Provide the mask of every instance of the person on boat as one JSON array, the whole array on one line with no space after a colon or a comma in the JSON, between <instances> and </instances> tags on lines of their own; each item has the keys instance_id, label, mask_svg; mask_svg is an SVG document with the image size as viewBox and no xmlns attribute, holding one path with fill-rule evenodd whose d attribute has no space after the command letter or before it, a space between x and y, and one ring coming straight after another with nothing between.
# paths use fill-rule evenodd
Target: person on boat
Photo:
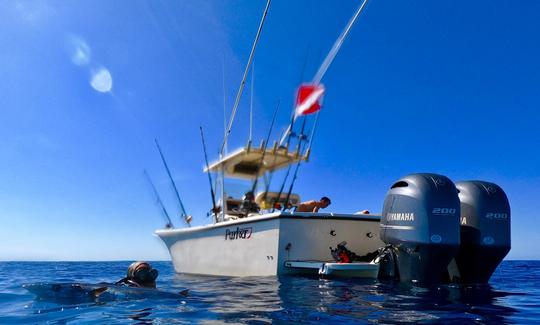
<instances>
[{"instance_id":1,"label":"person on boat","mask_svg":"<svg viewBox=\"0 0 540 325\"><path fill-rule=\"evenodd\" d=\"M158 276L158 271L151 266L148 262L139 261L137 262L133 262L128 268L126 277L120 280L115 283L117 285L126 285L130 287L156 288L156 279Z\"/></svg>"},{"instance_id":2,"label":"person on boat","mask_svg":"<svg viewBox=\"0 0 540 325\"><path fill-rule=\"evenodd\" d=\"M296 212L314 212L314 213L318 212L321 208L325 208L329 206L331 204L331 200L328 197L324 196L318 201L313 200L309 201L303 202L299 204L296 210Z\"/></svg>"},{"instance_id":3,"label":"person on boat","mask_svg":"<svg viewBox=\"0 0 540 325\"><path fill-rule=\"evenodd\" d=\"M253 191L249 191L244 194L240 208L241 211L245 213L246 217L249 213L258 213L260 209L256 202L255 201L255 197Z\"/></svg>"}]
</instances>

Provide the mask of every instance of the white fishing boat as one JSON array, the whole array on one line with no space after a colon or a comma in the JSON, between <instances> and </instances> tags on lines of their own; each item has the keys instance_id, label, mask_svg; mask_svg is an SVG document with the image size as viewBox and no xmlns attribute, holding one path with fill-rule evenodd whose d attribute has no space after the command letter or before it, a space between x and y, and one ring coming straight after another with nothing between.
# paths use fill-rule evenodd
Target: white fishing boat
<instances>
[{"instance_id":1,"label":"white fishing boat","mask_svg":"<svg viewBox=\"0 0 540 325\"><path fill-rule=\"evenodd\" d=\"M299 195L291 192L300 163L307 163L316 122L312 125L313 131L310 137L305 135L303 126L294 150L289 150L290 139L293 134L293 122L300 115L306 115L320 109L320 100L324 91L320 80L340 46L336 46L323 65L327 66L302 93L296 114L283 138L270 147L268 138L258 147L252 147L250 138L247 146L225 155L225 148L252 59L266 16L270 2L268 0L251 52L231 116L221 151L220 159L207 167L205 171L220 179L219 203L217 203L212 190L214 218L212 224L185 228L166 228L155 232L168 247L176 272L186 273L235 276L261 276L297 273L331 274L345 276L349 274L357 276L376 277L378 265L357 262L355 267L337 268L330 248L343 242L347 242L347 247L358 255L372 253L383 245L379 237L380 215L336 213L294 212L300 201ZM279 191L271 192L267 186L248 202L240 197L231 196L225 184L228 178L246 179L246 192L252 195L258 188L259 179L287 168L287 178L292 167L295 167L295 174L288 191L284 191L285 180ZM365 0L353 19L361 12L367 2ZM347 32L355 21L351 20L347 28ZM245 202L256 209L245 208ZM346 32L340 38L345 39Z\"/></svg>"},{"instance_id":2,"label":"white fishing boat","mask_svg":"<svg viewBox=\"0 0 540 325\"><path fill-rule=\"evenodd\" d=\"M209 176L212 200L209 210L213 217L213 223L196 227L174 228L169 218L168 226L156 232L168 248L176 272L183 273L230 276L267 276L285 274L315 274L330 276L397 279L401 281L434 283L451 281L473 283L486 283L498 265L510 249L510 208L505 192L496 184L480 181L464 181L455 183L445 176L431 173L407 175L391 185L385 199L381 215L358 213L323 213L316 208L309 212L297 212L301 199L293 190L299 166L308 162L322 96L325 90L320 82L356 19L368 1L364 0L332 48L311 83L300 86L290 125L282 138L269 146L275 114L267 136L260 146L253 146L251 136L246 146L226 154L227 142L245 82L270 1L266 6L235 102L217 161L209 165L207 157L205 171ZM225 184L230 178L245 181L244 197L233 193ZM279 190L270 191L270 178L280 170L286 171ZM310 132L305 131L306 121L311 117ZM188 224L191 219L184 210L182 214ZM177 196L183 210L183 206L175 186ZM294 124L298 117L303 122ZM162 155L167 172L171 175ZM293 169L293 177L287 179ZM218 180L215 184L212 175Z\"/></svg>"},{"instance_id":3,"label":"white fishing boat","mask_svg":"<svg viewBox=\"0 0 540 325\"><path fill-rule=\"evenodd\" d=\"M330 249L345 240L349 249L360 255L373 252L383 245L379 237L380 215L294 212L288 211L273 211L269 207L277 204L284 206L288 196L288 202L295 207L301 201L298 195L290 193L267 192L258 194L255 199L256 204L263 209L257 213L248 213L240 208L242 200L238 198L227 197L225 214L221 213L213 224L202 226L185 228L157 230L157 234L168 247L176 272L187 273L238 276L261 276L297 273L318 273L320 267L308 267L290 262L334 263ZM210 166L209 171L223 171L225 177L242 178L252 181L260 175L297 164L307 157L280 150L267 149L263 157L264 148L243 148L227 156ZM366 272L366 276L376 277L376 272ZM335 272L344 276L348 272ZM276 200L279 194L281 200Z\"/></svg>"}]
</instances>

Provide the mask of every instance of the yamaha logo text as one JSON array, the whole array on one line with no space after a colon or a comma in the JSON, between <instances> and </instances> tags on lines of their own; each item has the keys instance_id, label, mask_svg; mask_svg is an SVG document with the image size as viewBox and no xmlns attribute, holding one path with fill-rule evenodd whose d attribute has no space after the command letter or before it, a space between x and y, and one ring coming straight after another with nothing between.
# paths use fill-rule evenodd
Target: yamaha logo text
<instances>
[{"instance_id":1,"label":"yamaha logo text","mask_svg":"<svg viewBox=\"0 0 540 325\"><path fill-rule=\"evenodd\" d=\"M386 216L389 221L414 221L414 213L388 213L387 216Z\"/></svg>"}]
</instances>

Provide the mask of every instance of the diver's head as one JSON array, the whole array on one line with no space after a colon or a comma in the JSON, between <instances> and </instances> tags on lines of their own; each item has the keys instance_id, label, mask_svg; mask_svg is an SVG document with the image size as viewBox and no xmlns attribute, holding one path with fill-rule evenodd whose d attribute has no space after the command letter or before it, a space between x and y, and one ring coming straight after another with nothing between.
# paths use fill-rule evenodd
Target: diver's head
<instances>
[{"instance_id":1,"label":"diver's head","mask_svg":"<svg viewBox=\"0 0 540 325\"><path fill-rule=\"evenodd\" d=\"M132 263L128 268L127 273L127 280L132 283L141 287L156 288L156 283L155 281L158 275L158 271L155 269L153 269L149 263L141 261Z\"/></svg>"}]
</instances>

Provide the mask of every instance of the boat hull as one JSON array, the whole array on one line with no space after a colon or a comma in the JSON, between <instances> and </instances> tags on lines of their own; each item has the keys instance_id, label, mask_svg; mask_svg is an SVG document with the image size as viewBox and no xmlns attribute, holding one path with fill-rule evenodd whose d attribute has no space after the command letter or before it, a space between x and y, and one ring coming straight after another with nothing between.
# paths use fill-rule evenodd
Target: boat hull
<instances>
[{"instance_id":1,"label":"boat hull","mask_svg":"<svg viewBox=\"0 0 540 325\"><path fill-rule=\"evenodd\" d=\"M384 245L379 238L379 226L380 216L364 215L348 215L297 213L274 213L192 228L159 230L155 232L168 247L176 273L184 273L229 276L265 276L302 273L301 270L292 269L285 266L286 261L332 261L329 247L336 247L341 241L347 241L347 247L358 255L363 255L374 251Z\"/></svg>"}]
</instances>

